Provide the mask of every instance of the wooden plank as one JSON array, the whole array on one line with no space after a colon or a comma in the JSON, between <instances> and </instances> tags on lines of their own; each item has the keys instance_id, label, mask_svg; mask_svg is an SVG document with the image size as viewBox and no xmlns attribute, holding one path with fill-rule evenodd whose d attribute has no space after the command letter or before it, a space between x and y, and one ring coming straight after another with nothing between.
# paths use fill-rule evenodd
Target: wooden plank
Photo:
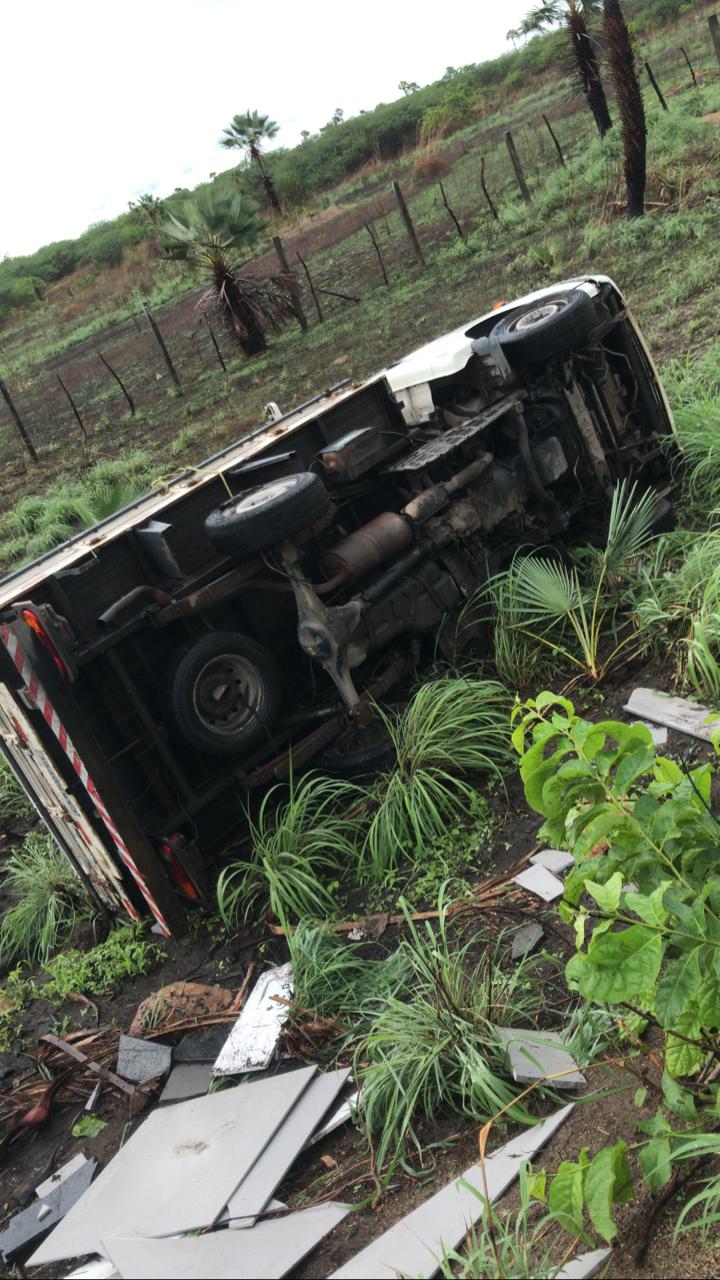
<instances>
[{"instance_id":1,"label":"wooden plank","mask_svg":"<svg viewBox=\"0 0 720 1280\"><path fill-rule=\"evenodd\" d=\"M627 712L705 742L711 742L713 733L720 729L720 713L712 711L701 703L647 688L637 688L632 693L628 702L624 708Z\"/></svg>"}]
</instances>

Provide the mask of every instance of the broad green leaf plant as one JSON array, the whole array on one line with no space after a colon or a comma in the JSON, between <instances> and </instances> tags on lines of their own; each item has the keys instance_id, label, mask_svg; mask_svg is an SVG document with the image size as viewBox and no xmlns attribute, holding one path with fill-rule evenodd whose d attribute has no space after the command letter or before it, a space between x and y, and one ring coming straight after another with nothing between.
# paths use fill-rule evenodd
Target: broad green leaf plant
<instances>
[{"instance_id":1,"label":"broad green leaf plant","mask_svg":"<svg viewBox=\"0 0 720 1280\"><path fill-rule=\"evenodd\" d=\"M569 850L575 859L560 909L564 919L575 926L576 952L565 969L569 986L595 1005L613 1006L637 1027L650 1022L663 1032L662 1105L653 1118L637 1125L644 1137L635 1147L639 1163L652 1192L667 1184L676 1166L720 1150L720 828L711 810L711 784L717 770L713 762L685 769L669 758L658 757L648 728L615 721L589 722L576 715L571 701L548 692L515 707L513 738L528 803L546 819L540 835L552 846ZM563 1211L579 1231L584 1203L595 1229L607 1240L613 1237L612 1204L629 1198L630 1175L625 1155L617 1146L571 1168L563 1165L550 1189L548 1203L553 1212ZM720 1219L720 1178L709 1178L692 1200L704 1228ZM600 1155L607 1165L607 1178L601 1172ZM714 736L716 751L720 748L720 732Z\"/></svg>"}]
</instances>

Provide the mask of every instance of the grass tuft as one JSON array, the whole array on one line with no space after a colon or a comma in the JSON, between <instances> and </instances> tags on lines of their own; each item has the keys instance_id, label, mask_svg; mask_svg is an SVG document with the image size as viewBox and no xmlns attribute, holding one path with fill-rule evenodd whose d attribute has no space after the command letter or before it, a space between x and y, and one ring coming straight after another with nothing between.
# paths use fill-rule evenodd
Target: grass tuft
<instances>
[{"instance_id":1,"label":"grass tuft","mask_svg":"<svg viewBox=\"0 0 720 1280\"><path fill-rule=\"evenodd\" d=\"M8 859L4 887L14 901L0 921L0 955L4 960L13 959L43 964L67 942L78 922L91 916L92 904L87 891L66 856L48 834L33 831L26 838L22 848Z\"/></svg>"}]
</instances>

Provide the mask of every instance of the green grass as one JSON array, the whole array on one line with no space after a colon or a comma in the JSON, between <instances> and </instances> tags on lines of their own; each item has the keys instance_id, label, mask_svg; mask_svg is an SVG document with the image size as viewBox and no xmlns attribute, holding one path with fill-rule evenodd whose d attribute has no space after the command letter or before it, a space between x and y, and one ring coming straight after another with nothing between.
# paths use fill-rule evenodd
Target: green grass
<instances>
[{"instance_id":1,"label":"green grass","mask_svg":"<svg viewBox=\"0 0 720 1280\"><path fill-rule=\"evenodd\" d=\"M449 823L468 808L475 790L474 779L482 773L502 788L504 772L509 765L507 726L511 698L503 686L494 681L457 677L431 681L419 687L406 709L400 715L379 709L395 748L396 766L379 780L373 791L375 804L362 851L366 874L378 884L409 853L417 858L443 836Z\"/></svg>"},{"instance_id":2,"label":"green grass","mask_svg":"<svg viewBox=\"0 0 720 1280\"><path fill-rule=\"evenodd\" d=\"M287 787L280 783L265 793L256 816L248 812L249 833L252 850L250 857L231 864L222 871L217 886L218 905L223 922L227 925L246 919L259 919L268 911L281 922L303 918L326 918L335 914L338 906L338 891L341 878L357 864L356 824L347 814L361 804L362 794L353 784L307 772L299 781L292 774Z\"/></svg>"},{"instance_id":3,"label":"green grass","mask_svg":"<svg viewBox=\"0 0 720 1280\"><path fill-rule=\"evenodd\" d=\"M106 939L87 951L72 949L56 956L44 966L49 980L37 988L37 994L56 1005L60 1005L72 992L89 996L98 996L117 992L127 980L148 974L165 956L164 949L142 937L142 925L124 925L113 930Z\"/></svg>"},{"instance_id":4,"label":"green grass","mask_svg":"<svg viewBox=\"0 0 720 1280\"><path fill-rule=\"evenodd\" d=\"M48 835L33 831L25 839L23 846L7 859L4 887L13 901L0 920L0 956L4 960L25 960L31 963L45 964L70 938L77 924L93 915L93 907L87 891L66 856Z\"/></svg>"},{"instance_id":5,"label":"green grass","mask_svg":"<svg viewBox=\"0 0 720 1280\"><path fill-rule=\"evenodd\" d=\"M523 1104L516 1102L518 1089L508 1078L494 1025L534 1025L544 1005L544 984L537 979L537 962L529 958L506 969L501 962L499 943L492 947L483 935L473 935L461 945L452 941L446 903L441 892L437 933L429 923L414 926L409 920L398 950L411 975L406 989L390 997L356 1052L355 1074L361 1084L360 1102L364 1124L373 1140L378 1171L389 1161L388 1177L410 1140L418 1144L417 1126L420 1121L435 1121L445 1107L480 1124L505 1107L507 1118L524 1123L533 1122Z\"/></svg>"},{"instance_id":6,"label":"green grass","mask_svg":"<svg viewBox=\"0 0 720 1280\"><path fill-rule=\"evenodd\" d=\"M26 794L12 771L4 756L0 755L0 829L11 822L24 821L32 817L34 809Z\"/></svg>"}]
</instances>

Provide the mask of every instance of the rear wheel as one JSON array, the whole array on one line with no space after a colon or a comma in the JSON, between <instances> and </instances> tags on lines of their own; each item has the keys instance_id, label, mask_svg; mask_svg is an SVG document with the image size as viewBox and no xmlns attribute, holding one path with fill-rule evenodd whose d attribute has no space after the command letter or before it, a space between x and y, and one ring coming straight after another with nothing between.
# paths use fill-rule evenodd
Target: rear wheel
<instances>
[{"instance_id":1,"label":"rear wheel","mask_svg":"<svg viewBox=\"0 0 720 1280\"><path fill-rule=\"evenodd\" d=\"M380 774L392 768L396 761L396 752L391 738L383 722L375 717L368 725L361 727L349 726L321 752L316 763L321 770L332 775L358 781L371 781Z\"/></svg>"},{"instance_id":2,"label":"rear wheel","mask_svg":"<svg viewBox=\"0 0 720 1280\"><path fill-rule=\"evenodd\" d=\"M198 749L220 754L235 754L247 750L267 733L279 711L281 696L281 682L279 672L262 647L242 633L218 632L204 637L180 655L170 675L169 688L169 709L174 726L185 741Z\"/></svg>"}]
</instances>

